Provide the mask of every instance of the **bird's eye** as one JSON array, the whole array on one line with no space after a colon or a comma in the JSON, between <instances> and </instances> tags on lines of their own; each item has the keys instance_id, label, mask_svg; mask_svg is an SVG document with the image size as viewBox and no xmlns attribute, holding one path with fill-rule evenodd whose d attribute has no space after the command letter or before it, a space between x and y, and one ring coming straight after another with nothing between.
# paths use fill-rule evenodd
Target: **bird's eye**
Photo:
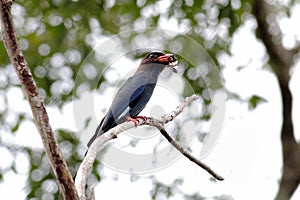
<instances>
[{"instance_id":1,"label":"bird's eye","mask_svg":"<svg viewBox=\"0 0 300 200\"><path fill-rule=\"evenodd\" d=\"M149 54L148 58L155 58L157 56L154 54Z\"/></svg>"}]
</instances>

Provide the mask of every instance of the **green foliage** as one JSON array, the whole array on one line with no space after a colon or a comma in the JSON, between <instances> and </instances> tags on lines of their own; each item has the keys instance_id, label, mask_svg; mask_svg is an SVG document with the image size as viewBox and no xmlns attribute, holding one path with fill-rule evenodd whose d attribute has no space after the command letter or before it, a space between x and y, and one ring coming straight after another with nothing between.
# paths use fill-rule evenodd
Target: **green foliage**
<instances>
[{"instance_id":1,"label":"green foliage","mask_svg":"<svg viewBox=\"0 0 300 200\"><path fill-rule=\"evenodd\" d=\"M46 100L46 103L62 106L66 101L70 101L74 93L73 80L75 80L82 62L92 50L95 41L91 41L92 37L96 36L117 34L121 31L128 30L139 27L140 22L153 27L159 26L159 20L166 17L159 9L159 2L155 1L145 1L145 3L140 5L135 1L119 1L113 2L96 0L87 2L81 1L70 1L63 0L59 1L17 1L14 6L14 14L19 22L17 28L18 36L22 41L23 51L34 77ZM179 25L185 25L189 35L206 47L214 61L218 64L216 57L219 49L226 50L228 47L230 38L234 32L241 24L243 14L249 11L249 2L243 2L238 7L230 1L222 5L213 1L195 1L193 2L177 0L171 4L167 14L168 19L174 18L178 20ZM122 45L129 47L139 33L133 31L132 33L122 40ZM228 34L220 35L217 34L220 25L224 25L228 27ZM7 55L6 57L4 51L0 51L2 55L0 62L4 67L8 62ZM105 64L98 61L95 66ZM215 13L215 8L219 9L219 13ZM226 24L226 20L230 20L230 24ZM210 34L216 37L207 37ZM1 44L0 49L4 50ZM64 88L57 88L58 85ZM105 80L100 80L100 84ZM67 69L68 74L64 73Z\"/></svg>"},{"instance_id":2,"label":"green foliage","mask_svg":"<svg viewBox=\"0 0 300 200\"><path fill-rule=\"evenodd\" d=\"M251 96L248 100L249 104L248 105L249 110L253 110L254 109L259 105L263 103L265 103L268 101L264 98L256 95Z\"/></svg>"},{"instance_id":3,"label":"green foliage","mask_svg":"<svg viewBox=\"0 0 300 200\"><path fill-rule=\"evenodd\" d=\"M152 190L151 189L151 194L152 200L159 199L168 199L173 196L178 192L178 186L181 185L183 180L180 178L174 180L172 184L168 185L165 184L155 179L157 178L152 177L153 184L154 186Z\"/></svg>"},{"instance_id":4,"label":"green foliage","mask_svg":"<svg viewBox=\"0 0 300 200\"><path fill-rule=\"evenodd\" d=\"M28 186L25 190L28 192L27 199L36 198L45 198L45 196L51 196L55 199L62 199L61 195L57 187L55 178L49 162L48 158L43 149L34 149L26 147L24 149L29 157L31 165L30 166L28 181ZM85 149L80 145L80 141L76 138L74 133L69 131L60 129L61 130L57 130L57 140L72 174L75 175L76 172L83 158L84 153ZM93 167L91 176L95 176L97 181L100 181L101 177L101 172L97 170L99 166L99 162L95 162L95 164Z\"/></svg>"},{"instance_id":5,"label":"green foliage","mask_svg":"<svg viewBox=\"0 0 300 200\"><path fill-rule=\"evenodd\" d=\"M25 114L20 113L18 116L18 118L16 122L15 127L14 125L11 129L12 133L16 132L19 128L20 125L25 118Z\"/></svg>"},{"instance_id":6,"label":"green foliage","mask_svg":"<svg viewBox=\"0 0 300 200\"><path fill-rule=\"evenodd\" d=\"M204 200L208 199L221 200L230 200L234 199L231 196L227 195L216 196L207 198L202 196L199 192L194 193L190 194L184 194L181 189L180 187L181 187L183 183L183 179L181 178L177 178L170 184L165 184L161 182L154 177L151 177L153 184L153 189L151 190L151 194L152 200L161 199L171 199L175 196L182 195L182 199L187 200Z\"/></svg>"}]
</instances>

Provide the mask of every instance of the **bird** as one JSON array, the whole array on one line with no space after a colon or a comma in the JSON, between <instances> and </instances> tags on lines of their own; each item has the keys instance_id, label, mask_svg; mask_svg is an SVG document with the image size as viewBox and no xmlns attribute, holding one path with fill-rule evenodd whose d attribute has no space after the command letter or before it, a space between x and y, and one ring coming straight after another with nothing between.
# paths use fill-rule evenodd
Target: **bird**
<instances>
[{"instance_id":1,"label":"bird","mask_svg":"<svg viewBox=\"0 0 300 200\"><path fill-rule=\"evenodd\" d=\"M123 122L128 121L132 121L137 124L136 118L139 118L138 114L144 109L151 97L157 82L158 78L160 74L165 68L169 68L175 73L177 73L178 61L176 57L172 54L166 54L162 52L150 52L143 58L139 66L136 71L131 77L127 79L117 92L108 110L98 126L95 133L89 141L87 145L89 147L95 139L112 128Z\"/></svg>"}]
</instances>

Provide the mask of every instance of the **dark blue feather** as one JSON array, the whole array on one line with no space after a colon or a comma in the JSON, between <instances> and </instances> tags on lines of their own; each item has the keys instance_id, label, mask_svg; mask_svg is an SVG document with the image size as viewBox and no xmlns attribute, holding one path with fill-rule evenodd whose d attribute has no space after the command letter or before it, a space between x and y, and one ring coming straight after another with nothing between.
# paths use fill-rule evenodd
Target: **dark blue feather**
<instances>
[{"instance_id":1,"label":"dark blue feather","mask_svg":"<svg viewBox=\"0 0 300 200\"><path fill-rule=\"evenodd\" d=\"M90 146L95 139L95 138L112 128L121 123L125 121L127 115L132 118L137 116L145 107L151 97L157 81L159 75L169 62L177 60L173 55L169 55L158 52L154 52L149 54L142 60L141 64L138 69L132 77L130 77L118 91L109 109L106 114L97 128L96 132L87 145Z\"/></svg>"},{"instance_id":2,"label":"dark blue feather","mask_svg":"<svg viewBox=\"0 0 300 200\"><path fill-rule=\"evenodd\" d=\"M91 140L89 141L88 146L90 146L91 142L98 136L119 124L125 121L125 116L135 117L141 112L148 102L152 94L154 87L153 83L148 83L149 76L145 71L140 71L126 81L124 85L120 88L116 94L111 106L108 111L106 115L102 120L97 129L95 134Z\"/></svg>"}]
</instances>

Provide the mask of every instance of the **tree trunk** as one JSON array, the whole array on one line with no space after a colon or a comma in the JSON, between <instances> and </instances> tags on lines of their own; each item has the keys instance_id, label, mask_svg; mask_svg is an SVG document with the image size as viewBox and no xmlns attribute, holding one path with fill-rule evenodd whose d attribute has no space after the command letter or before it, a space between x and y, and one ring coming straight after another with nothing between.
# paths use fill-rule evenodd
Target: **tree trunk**
<instances>
[{"instance_id":1,"label":"tree trunk","mask_svg":"<svg viewBox=\"0 0 300 200\"><path fill-rule=\"evenodd\" d=\"M266 48L267 53L270 57L269 62L277 78L280 88L282 103L282 111L283 121L281 133L281 137L283 160L283 171L278 192L275 198L277 200L289 200L299 185L300 177L300 151L294 135L292 116L292 95L289 88L290 76L290 69L294 63L293 62L293 58L300 48L298 47L290 51L284 49L280 42L274 42L282 37L281 33L274 35L270 32L270 25L277 23L275 18L268 17L268 13L274 13L271 6L267 4L264 0L255 0L253 3L253 15L255 16L258 25L257 30L257 37L261 39Z\"/></svg>"},{"instance_id":2,"label":"tree trunk","mask_svg":"<svg viewBox=\"0 0 300 200\"><path fill-rule=\"evenodd\" d=\"M48 115L42 98L39 93L30 71L27 63L19 48L11 15L10 11L13 1L9 0L0 0L0 19L2 35L3 42L13 67L20 81L20 83L31 108L34 120L35 120L36 126L40 134L46 152L49 158L59 186L63 195L64 199L69 200L75 200L79 199L77 193L72 176L64 159L61 152L55 139L54 134L50 125Z\"/></svg>"}]
</instances>

